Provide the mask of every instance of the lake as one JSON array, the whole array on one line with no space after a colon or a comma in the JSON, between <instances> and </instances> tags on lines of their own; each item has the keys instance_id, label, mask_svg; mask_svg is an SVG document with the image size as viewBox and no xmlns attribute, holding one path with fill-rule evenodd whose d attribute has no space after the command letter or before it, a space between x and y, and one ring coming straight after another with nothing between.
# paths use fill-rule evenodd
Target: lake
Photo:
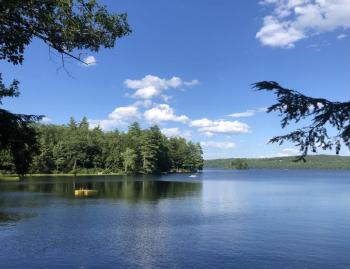
<instances>
[{"instance_id":1,"label":"lake","mask_svg":"<svg viewBox=\"0 0 350 269\"><path fill-rule=\"evenodd\" d=\"M251 170L241 171L219 170L206 170L195 178L187 174L174 174L158 176L116 177L43 178L27 179L22 182L0 182L0 268L192 268L316 268L350 268L350 171L288 170ZM89 197L74 197L74 188L90 188L98 190L97 196Z\"/></svg>"}]
</instances>

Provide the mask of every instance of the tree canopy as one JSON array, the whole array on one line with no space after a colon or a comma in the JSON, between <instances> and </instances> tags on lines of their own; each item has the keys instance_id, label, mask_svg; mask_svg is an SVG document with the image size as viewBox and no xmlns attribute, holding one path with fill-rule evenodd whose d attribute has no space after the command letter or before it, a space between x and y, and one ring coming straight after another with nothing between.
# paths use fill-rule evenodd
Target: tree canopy
<instances>
[{"instance_id":1,"label":"tree canopy","mask_svg":"<svg viewBox=\"0 0 350 269\"><path fill-rule=\"evenodd\" d=\"M323 98L315 98L307 96L295 90L285 88L281 86L276 82L272 81L263 81L254 84L254 87L259 90L273 91L277 98L277 103L269 107L267 111L269 113L275 111L279 112L281 118L281 125L283 129L292 122L298 122L307 118L311 118L311 124L291 132L285 135L273 137L270 141L272 143L277 143L281 144L287 141L294 143L300 149L301 155L298 160L305 160L305 157L310 151L316 153L318 148L325 149L335 149L336 154L339 154L343 143L350 149L350 102L333 102ZM336 135L330 135L329 126L336 130Z\"/></svg>"},{"instance_id":2,"label":"tree canopy","mask_svg":"<svg viewBox=\"0 0 350 269\"><path fill-rule=\"evenodd\" d=\"M28 169L31 158L37 149L36 144L36 132L30 125L41 118L41 116L31 115L16 114L0 108L0 150L6 150L12 157L14 165L18 174L24 174ZM0 73L0 105L2 105L2 99L5 97L16 97L19 95L18 86L18 81L15 80L9 87L6 87L2 81L2 77Z\"/></svg>"},{"instance_id":3,"label":"tree canopy","mask_svg":"<svg viewBox=\"0 0 350 269\"><path fill-rule=\"evenodd\" d=\"M99 4L94 0L2 0L0 7L0 59L6 60L14 64L21 64L24 59L24 49L29 45L33 38L37 38L43 41L50 47L62 54L76 59L81 61L80 55L73 55L73 50L81 50L85 49L97 52L101 46L108 48L114 47L116 39L124 36L132 32L127 21L127 14L109 14L105 6Z\"/></svg>"},{"instance_id":4,"label":"tree canopy","mask_svg":"<svg viewBox=\"0 0 350 269\"><path fill-rule=\"evenodd\" d=\"M114 47L116 39L132 33L127 21L127 13L115 14L109 13L105 6L99 4L94 0L0 0L0 60L5 60L15 65L23 63L25 49L34 38L41 40L52 49L60 54L63 68L67 57L83 62L81 52L85 50L98 52L101 47L108 48ZM4 109L0 109L0 150L7 151L13 160L17 173L22 174L26 173L36 148L36 130L31 126L35 122L40 120L42 116L16 114ZM7 88L4 84L0 72L0 106L3 97L19 97L19 82L15 79Z\"/></svg>"},{"instance_id":5,"label":"tree canopy","mask_svg":"<svg viewBox=\"0 0 350 269\"><path fill-rule=\"evenodd\" d=\"M35 124L34 128L39 142L37 150L33 154L33 159L28 164L30 173L101 173L105 174L114 173L139 173L148 174L168 172L196 171L202 169L203 165L202 150L199 144L195 144L180 137L168 138L162 134L158 126L153 126L147 129L141 129L138 123L135 123L130 126L127 132L121 132L117 130L110 132L103 132L100 128L89 129L89 124L85 117L78 123L72 118L67 125L53 125ZM16 171L13 158L5 151L0 149L0 169L4 173L15 173Z\"/></svg>"}]
</instances>

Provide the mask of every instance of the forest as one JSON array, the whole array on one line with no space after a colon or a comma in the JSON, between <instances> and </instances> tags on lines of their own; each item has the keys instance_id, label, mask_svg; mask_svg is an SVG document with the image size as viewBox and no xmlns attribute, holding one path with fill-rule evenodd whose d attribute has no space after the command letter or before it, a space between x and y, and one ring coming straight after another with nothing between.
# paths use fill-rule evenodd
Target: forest
<instances>
[{"instance_id":1,"label":"forest","mask_svg":"<svg viewBox=\"0 0 350 269\"><path fill-rule=\"evenodd\" d=\"M31 160L28 164L28 174L117 174L146 174L176 172L194 172L202 169L204 162L202 156L203 152L199 143L196 144L181 137L168 138L162 134L158 126L153 126L147 129L141 129L137 122L130 125L127 132L116 130L104 133L99 127L90 129L88 121L85 117L78 123L72 117L67 125L35 124L34 128L37 134L38 145L32 154ZM18 173L12 156L9 151L0 150L0 174L13 174Z\"/></svg>"},{"instance_id":2,"label":"forest","mask_svg":"<svg viewBox=\"0 0 350 269\"><path fill-rule=\"evenodd\" d=\"M204 167L209 168L239 169L246 169L250 168L255 169L265 168L270 169L333 169L350 169L350 156L323 155L310 155L305 158L305 162L301 161L297 161L299 156L282 157L264 158L257 158L225 159L205 160Z\"/></svg>"}]
</instances>

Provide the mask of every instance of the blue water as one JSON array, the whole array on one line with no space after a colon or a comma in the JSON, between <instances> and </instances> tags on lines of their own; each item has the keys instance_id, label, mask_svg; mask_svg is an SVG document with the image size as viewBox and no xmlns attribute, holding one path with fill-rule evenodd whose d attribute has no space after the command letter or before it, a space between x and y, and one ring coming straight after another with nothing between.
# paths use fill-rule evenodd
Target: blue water
<instances>
[{"instance_id":1,"label":"blue water","mask_svg":"<svg viewBox=\"0 0 350 269\"><path fill-rule=\"evenodd\" d=\"M207 170L193 179L189 174L175 174L162 176L132 177L88 177L75 180L71 178L44 178L19 182L0 182L0 268L252 268L256 269L263 268L350 268L350 171L250 170L245 171ZM98 196L86 198L74 198L73 189L82 187L98 189Z\"/></svg>"}]
</instances>

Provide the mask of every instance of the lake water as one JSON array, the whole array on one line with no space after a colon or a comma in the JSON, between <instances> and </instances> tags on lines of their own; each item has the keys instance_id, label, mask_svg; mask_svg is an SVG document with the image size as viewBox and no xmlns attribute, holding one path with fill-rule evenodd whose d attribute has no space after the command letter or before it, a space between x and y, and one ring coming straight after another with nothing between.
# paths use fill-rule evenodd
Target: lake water
<instances>
[{"instance_id":1,"label":"lake water","mask_svg":"<svg viewBox=\"0 0 350 269\"><path fill-rule=\"evenodd\" d=\"M160 176L128 177L88 177L75 179L69 178L42 178L20 182L0 182L0 268L190 268L316 268L350 268L350 171L331 171L253 170L241 171L207 170L193 178L188 174L176 174ZM74 197L74 188L95 188L99 191L95 197L83 198Z\"/></svg>"}]
</instances>

